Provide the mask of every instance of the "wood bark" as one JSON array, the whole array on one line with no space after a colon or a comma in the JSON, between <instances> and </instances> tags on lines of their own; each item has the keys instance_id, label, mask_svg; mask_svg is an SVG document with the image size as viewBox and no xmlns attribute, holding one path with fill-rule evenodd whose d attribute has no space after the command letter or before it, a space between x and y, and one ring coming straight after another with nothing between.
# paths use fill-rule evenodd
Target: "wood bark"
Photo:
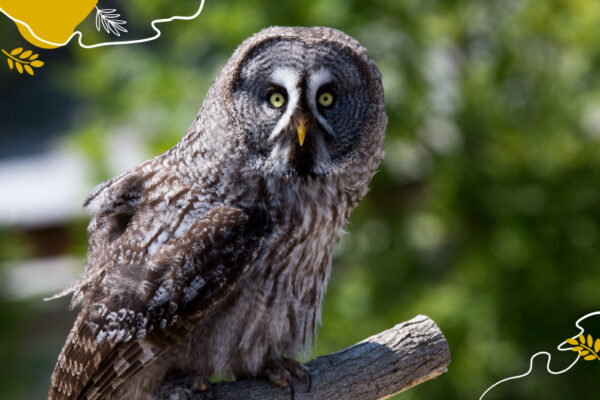
<instances>
[{"instance_id":1,"label":"wood bark","mask_svg":"<svg viewBox=\"0 0 600 400\"><path fill-rule=\"evenodd\" d=\"M435 323L426 316L418 315L412 319L397 325L338 352L319 357L305 364L312 377L312 389L306 393L307 382L294 378L295 400L303 400L307 399L322 400L350 399L363 400L383 399L434 378L447 371L447 366L451 360L448 344L442 333ZM262 399L260 400L290 399L290 390L278 387L262 379L246 379L233 382L220 382L213 385L217 400ZM211 396L199 395L193 399L203 399Z\"/></svg>"}]
</instances>

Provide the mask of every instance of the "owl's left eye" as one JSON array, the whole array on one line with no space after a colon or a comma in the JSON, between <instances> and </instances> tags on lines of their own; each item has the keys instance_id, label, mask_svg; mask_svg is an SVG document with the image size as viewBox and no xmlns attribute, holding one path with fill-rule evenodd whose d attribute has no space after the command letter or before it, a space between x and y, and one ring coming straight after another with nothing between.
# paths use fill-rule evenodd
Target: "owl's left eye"
<instances>
[{"instance_id":1,"label":"owl's left eye","mask_svg":"<svg viewBox=\"0 0 600 400\"><path fill-rule=\"evenodd\" d=\"M318 96L318 101L320 105L324 107L328 107L332 105L333 101L333 94L327 91L325 91Z\"/></svg>"},{"instance_id":2,"label":"owl's left eye","mask_svg":"<svg viewBox=\"0 0 600 400\"><path fill-rule=\"evenodd\" d=\"M271 93L269 97L269 101L272 106L276 108L281 108L285 103L286 99L283 93L277 91L272 93Z\"/></svg>"}]
</instances>

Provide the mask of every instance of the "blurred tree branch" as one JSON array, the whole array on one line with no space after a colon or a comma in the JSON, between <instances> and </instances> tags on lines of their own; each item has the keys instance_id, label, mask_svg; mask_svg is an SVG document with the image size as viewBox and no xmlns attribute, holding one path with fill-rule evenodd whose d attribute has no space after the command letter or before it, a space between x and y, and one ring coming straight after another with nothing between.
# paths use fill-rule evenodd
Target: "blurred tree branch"
<instances>
[{"instance_id":1,"label":"blurred tree branch","mask_svg":"<svg viewBox=\"0 0 600 400\"><path fill-rule=\"evenodd\" d=\"M306 364L312 376L312 389L306 394L307 384L295 379L295 399L321 399L325 400L346 399L367 400L382 399L434 378L447 371L447 366L451 360L448 344L441 331L428 316L419 315L338 352L315 359ZM232 382L221 382L214 385L216 397L220 400L249 399L289 399L289 389L279 388L263 379L249 379ZM201 395L197 398L205 398Z\"/></svg>"}]
</instances>

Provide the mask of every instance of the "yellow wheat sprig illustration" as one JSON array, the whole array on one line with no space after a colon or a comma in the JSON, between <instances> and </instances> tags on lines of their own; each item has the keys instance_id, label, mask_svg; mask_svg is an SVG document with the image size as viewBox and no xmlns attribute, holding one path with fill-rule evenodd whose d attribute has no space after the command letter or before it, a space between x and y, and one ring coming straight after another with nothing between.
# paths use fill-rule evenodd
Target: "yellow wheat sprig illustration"
<instances>
[{"instance_id":1,"label":"yellow wheat sprig illustration","mask_svg":"<svg viewBox=\"0 0 600 400\"><path fill-rule=\"evenodd\" d=\"M600 338L598 338L594 341L593 337L589 334L587 336L587 341L583 334L579 334L578 339L572 338L566 339L566 342L576 347L571 348L570 350L577 352L579 356L585 358L583 359L587 361L596 360L594 359L600 360Z\"/></svg>"},{"instance_id":2,"label":"yellow wheat sprig illustration","mask_svg":"<svg viewBox=\"0 0 600 400\"><path fill-rule=\"evenodd\" d=\"M32 67L39 68L43 66L45 62L38 60L39 54L35 54L30 50L22 51L24 50L21 46L10 51L10 53L2 49L2 52L8 57L7 60L8 65L11 70L15 67L19 74L23 74L23 71L27 72L30 75L34 76L34 71Z\"/></svg>"}]
</instances>

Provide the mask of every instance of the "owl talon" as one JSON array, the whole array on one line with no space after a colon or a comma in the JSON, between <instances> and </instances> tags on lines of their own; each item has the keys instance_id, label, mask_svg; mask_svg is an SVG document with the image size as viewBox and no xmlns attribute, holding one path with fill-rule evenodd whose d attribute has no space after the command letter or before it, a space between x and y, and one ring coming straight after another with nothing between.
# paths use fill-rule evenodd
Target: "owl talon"
<instances>
[{"instance_id":1,"label":"owl talon","mask_svg":"<svg viewBox=\"0 0 600 400\"><path fill-rule=\"evenodd\" d=\"M284 368L288 370L292 374L296 377L300 379L306 379L307 384L307 388L306 393L310 392L312 385L312 377L307 368L302 364L294 360L286 358L283 358L282 361L284 365Z\"/></svg>"},{"instance_id":2,"label":"owl talon","mask_svg":"<svg viewBox=\"0 0 600 400\"><path fill-rule=\"evenodd\" d=\"M211 395L207 395L209 399L216 399L216 392L213 386L208 379L207 379L203 377L198 377L196 380L194 385L192 389L197 393L198 392L204 392L202 393L209 391Z\"/></svg>"},{"instance_id":3,"label":"owl talon","mask_svg":"<svg viewBox=\"0 0 600 400\"><path fill-rule=\"evenodd\" d=\"M305 369L306 378L307 382L307 388L306 393L310 392L312 387L312 377L308 370L309 369Z\"/></svg>"},{"instance_id":4,"label":"owl talon","mask_svg":"<svg viewBox=\"0 0 600 400\"><path fill-rule=\"evenodd\" d=\"M292 379L292 375L300 379L306 379L308 388L306 392L310 391L312 384L312 378L307 369L300 363L294 360L287 358L282 358L278 360L273 360L268 363L263 372L263 375L270 381L276 385L283 388L289 387L291 400L295 399L295 387Z\"/></svg>"},{"instance_id":5,"label":"owl talon","mask_svg":"<svg viewBox=\"0 0 600 400\"><path fill-rule=\"evenodd\" d=\"M178 371L168 375L155 391L152 399L157 399L166 398L174 400L194 400L199 398L213 400L217 398L216 393L214 388L206 378L200 376L186 375Z\"/></svg>"}]
</instances>

